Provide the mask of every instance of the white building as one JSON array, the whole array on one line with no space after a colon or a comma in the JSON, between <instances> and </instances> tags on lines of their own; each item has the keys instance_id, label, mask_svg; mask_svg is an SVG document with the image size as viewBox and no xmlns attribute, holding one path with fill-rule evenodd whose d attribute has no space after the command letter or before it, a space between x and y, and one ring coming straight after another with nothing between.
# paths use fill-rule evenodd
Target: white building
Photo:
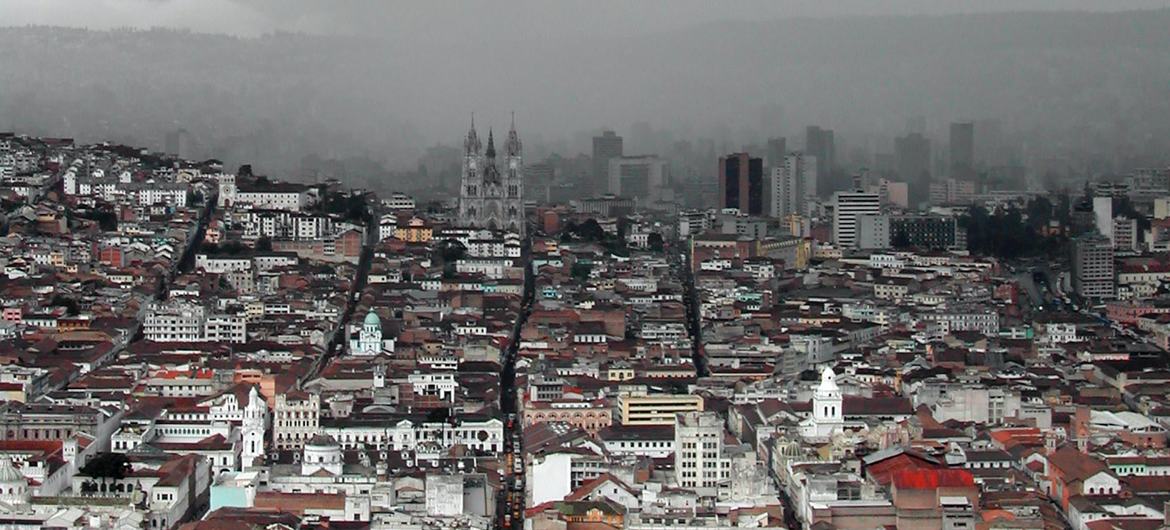
<instances>
[{"instance_id":1,"label":"white building","mask_svg":"<svg viewBox=\"0 0 1170 530\"><path fill-rule=\"evenodd\" d=\"M367 356L376 356L386 352L394 352L394 339L384 339L380 318L372 309L365 317L357 338L350 338L350 355Z\"/></svg>"},{"instance_id":2,"label":"white building","mask_svg":"<svg viewBox=\"0 0 1170 530\"><path fill-rule=\"evenodd\" d=\"M836 382L836 376L831 368L826 367L822 373L821 382L814 393L812 403L812 415L801 424L803 436L807 438L826 438L837 432L841 431L844 425L843 398L840 390Z\"/></svg>"},{"instance_id":3,"label":"white building","mask_svg":"<svg viewBox=\"0 0 1170 530\"><path fill-rule=\"evenodd\" d=\"M144 334L147 340L158 342L184 342L203 341L207 317L205 308L200 304L182 301L153 302L148 310L144 326Z\"/></svg>"},{"instance_id":4,"label":"white building","mask_svg":"<svg viewBox=\"0 0 1170 530\"><path fill-rule=\"evenodd\" d=\"M278 450L300 449L304 447L307 441L317 434L319 429L320 403L318 395L299 392L290 392L285 394L278 394L275 401L273 424L273 439L274 447Z\"/></svg>"},{"instance_id":5,"label":"white building","mask_svg":"<svg viewBox=\"0 0 1170 530\"><path fill-rule=\"evenodd\" d=\"M1093 197L1093 211L1095 224L1097 231L1112 241L1114 236L1113 229L1113 218L1112 197Z\"/></svg>"},{"instance_id":6,"label":"white building","mask_svg":"<svg viewBox=\"0 0 1170 530\"><path fill-rule=\"evenodd\" d=\"M807 215L811 198L816 198L817 182L818 178L816 157L806 155L800 152L793 152L786 156L783 165L773 168L771 173L772 187L772 198L771 213L773 217L782 218L792 215Z\"/></svg>"},{"instance_id":7,"label":"white building","mask_svg":"<svg viewBox=\"0 0 1170 530\"><path fill-rule=\"evenodd\" d=\"M240 456L242 470L246 470L256 465L258 459L261 459L259 463L263 465L262 459L265 455L265 437L267 429L267 404L259 394L254 385L249 393L248 403L244 410L241 432L241 442L242 446Z\"/></svg>"},{"instance_id":8,"label":"white building","mask_svg":"<svg viewBox=\"0 0 1170 530\"><path fill-rule=\"evenodd\" d=\"M225 342L241 344L247 342L246 322L245 317L231 314L215 314L207 317L204 331L203 340L211 342Z\"/></svg>"},{"instance_id":9,"label":"white building","mask_svg":"<svg viewBox=\"0 0 1170 530\"><path fill-rule=\"evenodd\" d=\"M851 192L838 192L834 194L833 203L833 244L840 249L853 248L857 246L858 221L861 216L880 214L880 199L879 194L856 191Z\"/></svg>"},{"instance_id":10,"label":"white building","mask_svg":"<svg viewBox=\"0 0 1170 530\"><path fill-rule=\"evenodd\" d=\"M280 182L270 182L263 185L256 185L236 186L234 197L234 205L241 207L249 207L255 209L267 209L297 211L301 211L309 205L309 197L305 187L299 184Z\"/></svg>"},{"instance_id":11,"label":"white building","mask_svg":"<svg viewBox=\"0 0 1170 530\"><path fill-rule=\"evenodd\" d=\"M699 496L710 497L716 496L721 482L729 479L730 469L730 461L723 456L723 439L724 427L722 418L716 412L687 412L676 415L675 432L675 479L679 487L695 491Z\"/></svg>"}]
</instances>

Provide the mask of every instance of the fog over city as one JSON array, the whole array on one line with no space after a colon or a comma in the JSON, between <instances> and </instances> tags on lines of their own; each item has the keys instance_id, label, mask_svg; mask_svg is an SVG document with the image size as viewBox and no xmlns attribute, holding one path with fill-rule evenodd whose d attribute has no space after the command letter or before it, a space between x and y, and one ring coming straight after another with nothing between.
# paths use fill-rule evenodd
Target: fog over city
<instances>
[{"instance_id":1,"label":"fog over city","mask_svg":"<svg viewBox=\"0 0 1170 530\"><path fill-rule=\"evenodd\" d=\"M0 525L3 529L300 530L1009 530L1170 530L1170 0L0 0Z\"/></svg>"},{"instance_id":2,"label":"fog over city","mask_svg":"<svg viewBox=\"0 0 1170 530\"><path fill-rule=\"evenodd\" d=\"M506 128L512 111L529 147L529 160L589 151L589 138L606 126L627 136L627 152L666 152L675 141L709 139L716 151L739 149L773 135L787 135L792 146L808 124L835 129L843 166L886 152L910 122L924 124L927 135L942 139L949 121L966 120L994 124L998 162L1075 179L1157 163L1170 146L1170 40L1164 35L1170 19L1165 0L890 1L666 2L473 2L413 4L258 1L1 1L0 34L0 129L161 147L168 131L187 130L191 156L220 158L231 164L254 162L259 169L301 179L308 159L345 161L346 173L377 173L393 188L396 172L413 170L429 146L457 143L473 112L485 127Z\"/></svg>"}]
</instances>

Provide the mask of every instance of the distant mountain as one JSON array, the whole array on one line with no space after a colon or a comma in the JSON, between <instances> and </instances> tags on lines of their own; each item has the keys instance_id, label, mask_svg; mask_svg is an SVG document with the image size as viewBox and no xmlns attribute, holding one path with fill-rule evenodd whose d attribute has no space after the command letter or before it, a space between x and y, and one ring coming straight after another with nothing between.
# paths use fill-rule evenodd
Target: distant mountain
<instances>
[{"instance_id":1,"label":"distant mountain","mask_svg":"<svg viewBox=\"0 0 1170 530\"><path fill-rule=\"evenodd\" d=\"M485 112L485 123L503 128L508 110L518 110L522 133L561 139L578 130L643 121L693 137L731 131L737 141L763 133L758 110L766 104L784 107L784 130L795 131L811 122L833 127L846 139L877 138L871 149L883 149L908 116L925 115L937 129L954 118L999 119L1015 153L1025 161L1060 157L1076 167L1118 168L1162 162L1170 149L1170 38L1170 10L1117 13L1037 13L918 17L860 17L705 24L681 30L599 42L552 36L538 42L501 36L494 42L461 42L450 35L419 42L390 34L376 39L279 34L250 39L167 30L105 32L46 27L0 28L0 128L90 140L105 139L162 148L167 131L187 129L193 156L215 156L231 164L254 161L259 167L294 179L320 159L359 160L353 179L374 179L377 166L412 169L425 146L459 141L470 111Z\"/></svg>"}]
</instances>

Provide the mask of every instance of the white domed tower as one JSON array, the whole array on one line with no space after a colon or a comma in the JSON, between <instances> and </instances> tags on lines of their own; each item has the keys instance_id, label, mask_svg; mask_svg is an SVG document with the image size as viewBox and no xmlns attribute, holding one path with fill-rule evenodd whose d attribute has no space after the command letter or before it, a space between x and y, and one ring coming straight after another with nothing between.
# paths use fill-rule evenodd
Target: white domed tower
<instances>
[{"instance_id":1,"label":"white domed tower","mask_svg":"<svg viewBox=\"0 0 1170 530\"><path fill-rule=\"evenodd\" d=\"M247 469L253 466L255 461L265 455L265 440L268 406L259 394L257 388L253 386L249 394L249 400L244 412L242 426L242 438L243 448L241 452L241 469Z\"/></svg>"},{"instance_id":2,"label":"white domed tower","mask_svg":"<svg viewBox=\"0 0 1170 530\"><path fill-rule=\"evenodd\" d=\"M317 434L306 443L303 452L301 463L301 475L307 476L323 470L335 476L342 475L344 462L341 445L332 437L325 434Z\"/></svg>"},{"instance_id":3,"label":"white domed tower","mask_svg":"<svg viewBox=\"0 0 1170 530\"><path fill-rule=\"evenodd\" d=\"M372 308L367 314L364 320L357 339L351 339L350 351L352 355L373 356L377 356L383 352L383 332L380 318Z\"/></svg>"},{"instance_id":4,"label":"white domed tower","mask_svg":"<svg viewBox=\"0 0 1170 530\"><path fill-rule=\"evenodd\" d=\"M843 426L843 400L840 390L835 381L835 374L831 368L826 368L822 373L821 382L813 394L813 421L816 427L816 436L828 436L835 432L840 431Z\"/></svg>"},{"instance_id":5,"label":"white domed tower","mask_svg":"<svg viewBox=\"0 0 1170 530\"><path fill-rule=\"evenodd\" d=\"M6 457L0 457L0 501L11 505L27 503L29 499L28 484L27 480L21 472L15 467L10 459Z\"/></svg>"}]
</instances>

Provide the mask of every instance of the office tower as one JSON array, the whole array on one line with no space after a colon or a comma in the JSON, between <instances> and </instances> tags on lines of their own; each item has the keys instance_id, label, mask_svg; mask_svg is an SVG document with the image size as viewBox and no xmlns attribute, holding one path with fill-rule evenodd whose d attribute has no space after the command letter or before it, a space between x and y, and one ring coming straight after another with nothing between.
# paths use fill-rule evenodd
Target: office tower
<instances>
[{"instance_id":1,"label":"office tower","mask_svg":"<svg viewBox=\"0 0 1170 530\"><path fill-rule=\"evenodd\" d=\"M1115 297L1114 252L1113 245L1109 238L1097 233L1091 233L1074 239L1072 247L1072 267L1073 271L1072 280L1074 291L1082 297L1094 299L1106 299Z\"/></svg>"},{"instance_id":2,"label":"office tower","mask_svg":"<svg viewBox=\"0 0 1170 530\"><path fill-rule=\"evenodd\" d=\"M818 176L822 179L828 179L836 163L833 131L829 129L823 129L817 126L807 126L806 131L805 147L804 152L808 155L816 158L816 167ZM813 196L821 190L813 189Z\"/></svg>"},{"instance_id":3,"label":"office tower","mask_svg":"<svg viewBox=\"0 0 1170 530\"><path fill-rule=\"evenodd\" d=\"M761 158L753 158L747 153L737 153L719 158L719 208L737 208L742 213L750 215L764 215L763 162Z\"/></svg>"},{"instance_id":4,"label":"office tower","mask_svg":"<svg viewBox=\"0 0 1170 530\"><path fill-rule=\"evenodd\" d=\"M192 158L191 141L191 135L185 128L180 128L176 130L168 131L165 136L165 153L182 158Z\"/></svg>"},{"instance_id":5,"label":"office tower","mask_svg":"<svg viewBox=\"0 0 1170 530\"><path fill-rule=\"evenodd\" d=\"M911 192L911 204L917 204L927 199L927 188L930 182L930 171L931 149L929 139L918 133L912 133L895 139L895 166L900 179L910 184Z\"/></svg>"},{"instance_id":6,"label":"office tower","mask_svg":"<svg viewBox=\"0 0 1170 530\"><path fill-rule=\"evenodd\" d=\"M608 187L609 160L623 155L623 139L610 130L605 130L602 135L593 137L593 151L592 155L593 171L593 181L590 189L595 194L604 193Z\"/></svg>"},{"instance_id":7,"label":"office tower","mask_svg":"<svg viewBox=\"0 0 1170 530\"><path fill-rule=\"evenodd\" d=\"M960 236L963 228L959 226L956 219L952 217L929 215L906 215L869 214L858 217L857 227L857 248L864 249L911 248L923 250L943 250L959 247L964 238Z\"/></svg>"},{"instance_id":8,"label":"office tower","mask_svg":"<svg viewBox=\"0 0 1170 530\"><path fill-rule=\"evenodd\" d=\"M1099 233L1113 241L1114 232L1113 229L1113 212L1112 203L1113 199L1110 197L1093 197L1093 210L1095 226Z\"/></svg>"},{"instance_id":9,"label":"office tower","mask_svg":"<svg viewBox=\"0 0 1170 530\"><path fill-rule=\"evenodd\" d=\"M662 200L663 189L669 182L667 162L655 155L642 155L640 156L624 156L610 159L608 173L608 192L614 195L652 202Z\"/></svg>"},{"instance_id":10,"label":"office tower","mask_svg":"<svg viewBox=\"0 0 1170 530\"><path fill-rule=\"evenodd\" d=\"M835 193L833 199L833 216L832 239L835 246L840 249L855 248L857 244L857 227L859 217L866 215L875 215L880 214L880 198L878 194L859 191Z\"/></svg>"},{"instance_id":11,"label":"office tower","mask_svg":"<svg viewBox=\"0 0 1170 530\"><path fill-rule=\"evenodd\" d=\"M676 481L681 488L691 490L700 496L707 497L715 495L724 473L728 472L730 461L723 455L723 421L719 414L714 412L685 412L676 415L675 429L675 469Z\"/></svg>"},{"instance_id":12,"label":"office tower","mask_svg":"<svg viewBox=\"0 0 1170 530\"><path fill-rule=\"evenodd\" d=\"M974 160L974 124L970 122L958 122L950 124L949 150L950 162L950 177L962 180L971 180L975 179Z\"/></svg>"},{"instance_id":13,"label":"office tower","mask_svg":"<svg viewBox=\"0 0 1170 530\"><path fill-rule=\"evenodd\" d=\"M773 168L782 166L787 155L787 146L785 137L768 138L767 145L767 156L766 163L768 167Z\"/></svg>"},{"instance_id":14,"label":"office tower","mask_svg":"<svg viewBox=\"0 0 1170 530\"><path fill-rule=\"evenodd\" d=\"M1132 218L1119 216L1113 219L1113 238L1115 250L1121 253L1129 253L1136 252L1138 247L1137 235L1138 231L1137 220Z\"/></svg>"},{"instance_id":15,"label":"office tower","mask_svg":"<svg viewBox=\"0 0 1170 530\"><path fill-rule=\"evenodd\" d=\"M818 177L815 157L811 157L799 152L788 153L781 166L772 168L770 176L772 192L771 213L772 217L783 218L790 215L806 215L809 199L815 197L816 183Z\"/></svg>"}]
</instances>

